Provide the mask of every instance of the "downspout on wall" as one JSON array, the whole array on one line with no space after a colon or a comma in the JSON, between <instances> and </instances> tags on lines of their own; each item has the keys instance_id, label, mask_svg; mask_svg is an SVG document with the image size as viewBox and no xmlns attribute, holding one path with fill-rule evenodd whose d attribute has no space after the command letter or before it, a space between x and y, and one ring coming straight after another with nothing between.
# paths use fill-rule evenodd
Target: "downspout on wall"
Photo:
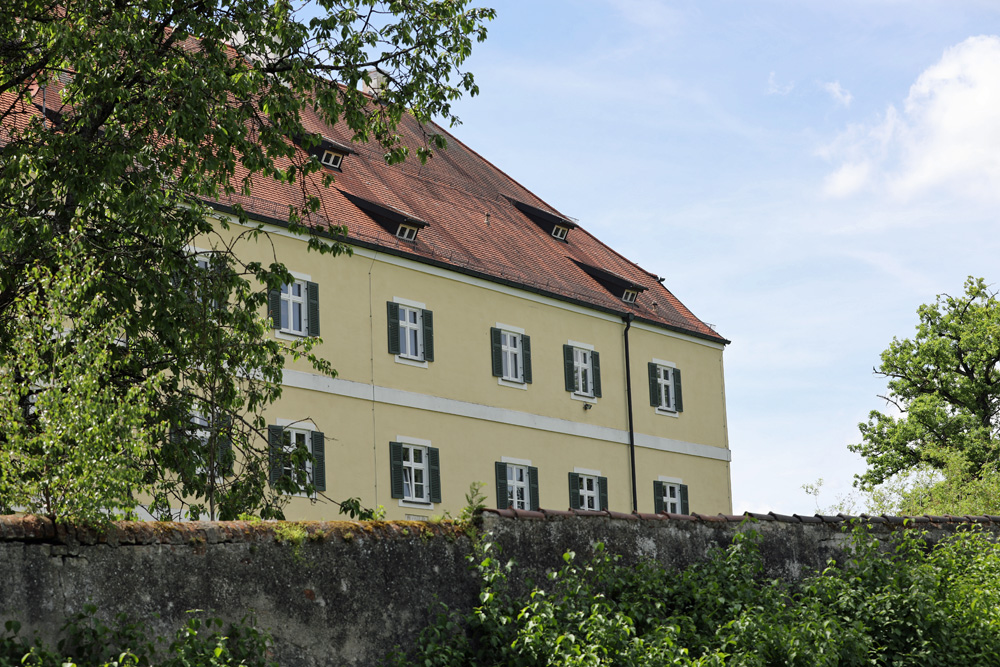
<instances>
[{"instance_id":1,"label":"downspout on wall","mask_svg":"<svg viewBox=\"0 0 1000 667\"><path fill-rule=\"evenodd\" d=\"M633 313L627 313L621 317L625 323L624 336L625 365L628 426L628 432L632 493L632 512L638 512L637 501L636 461L635 448L635 437L634 433L630 362L629 331L634 317Z\"/></svg>"}]
</instances>

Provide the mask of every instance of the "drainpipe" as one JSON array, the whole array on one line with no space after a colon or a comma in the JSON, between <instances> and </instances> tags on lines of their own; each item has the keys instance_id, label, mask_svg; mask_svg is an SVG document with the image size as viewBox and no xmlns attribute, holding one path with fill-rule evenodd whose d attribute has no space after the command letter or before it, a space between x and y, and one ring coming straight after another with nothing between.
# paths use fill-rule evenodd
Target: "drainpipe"
<instances>
[{"instance_id":1,"label":"drainpipe","mask_svg":"<svg viewBox=\"0 0 1000 667\"><path fill-rule=\"evenodd\" d=\"M626 387L628 423L629 450L630 458L632 490L632 511L637 513L637 491L636 472L635 439L633 421L632 392L631 386L629 332L634 317L633 313L627 313L621 317L625 323L624 336Z\"/></svg>"}]
</instances>

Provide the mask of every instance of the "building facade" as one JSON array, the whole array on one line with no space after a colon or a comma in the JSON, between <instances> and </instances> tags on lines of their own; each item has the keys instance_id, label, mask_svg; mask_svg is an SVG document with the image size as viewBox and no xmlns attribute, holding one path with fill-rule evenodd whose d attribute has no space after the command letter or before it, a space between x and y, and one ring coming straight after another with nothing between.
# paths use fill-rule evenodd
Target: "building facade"
<instances>
[{"instance_id":1,"label":"building facade","mask_svg":"<svg viewBox=\"0 0 1000 667\"><path fill-rule=\"evenodd\" d=\"M285 512L289 519L335 518L335 508L321 499L359 497L365 506L385 506L387 519L422 519L460 511L471 483L482 482L489 506L718 513L732 511L723 365L725 339L687 310L656 277L626 260L455 139L428 161L387 166L379 147L354 143L338 129L312 119L312 129L324 139L312 151L335 180L330 188L315 188L322 205L310 225L343 227L354 255L333 258L306 250L306 239L288 232L279 212L302 199L301 186L267 184L247 196L217 203L218 215L232 223L231 235L240 233L230 207L238 203L269 235L237 244L241 258L265 262L280 259L297 281L270 295L270 315L275 337L321 336L319 351L339 372L335 379L316 374L305 362L288 362L283 396L267 414L272 447L306 444L316 457L311 473L319 491L316 498L292 497ZM419 141L422 129L409 117L403 124L404 141Z\"/></svg>"}]
</instances>

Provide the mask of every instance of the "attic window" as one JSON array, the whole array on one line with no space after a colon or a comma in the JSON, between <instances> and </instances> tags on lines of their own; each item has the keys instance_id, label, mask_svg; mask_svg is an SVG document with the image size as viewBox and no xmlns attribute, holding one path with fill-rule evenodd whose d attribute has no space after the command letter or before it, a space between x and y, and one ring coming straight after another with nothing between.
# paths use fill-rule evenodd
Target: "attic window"
<instances>
[{"instance_id":1,"label":"attic window","mask_svg":"<svg viewBox=\"0 0 1000 667\"><path fill-rule=\"evenodd\" d=\"M415 241L418 229L416 227L400 224L395 235L404 241Z\"/></svg>"},{"instance_id":2,"label":"attic window","mask_svg":"<svg viewBox=\"0 0 1000 667\"><path fill-rule=\"evenodd\" d=\"M340 169L343 158L342 154L329 150L325 150L321 159L321 163L335 169Z\"/></svg>"},{"instance_id":3,"label":"attic window","mask_svg":"<svg viewBox=\"0 0 1000 667\"><path fill-rule=\"evenodd\" d=\"M568 232L568 228L560 225L555 225L552 230L551 235L558 240L565 241L567 237Z\"/></svg>"},{"instance_id":4,"label":"attic window","mask_svg":"<svg viewBox=\"0 0 1000 667\"><path fill-rule=\"evenodd\" d=\"M509 202L530 220L540 227L543 231L560 241L567 242L568 233L578 225L570 219L546 210L506 197Z\"/></svg>"},{"instance_id":5,"label":"attic window","mask_svg":"<svg viewBox=\"0 0 1000 667\"><path fill-rule=\"evenodd\" d=\"M629 303L634 303L639 293L636 290L626 289L622 296L622 301Z\"/></svg>"}]
</instances>

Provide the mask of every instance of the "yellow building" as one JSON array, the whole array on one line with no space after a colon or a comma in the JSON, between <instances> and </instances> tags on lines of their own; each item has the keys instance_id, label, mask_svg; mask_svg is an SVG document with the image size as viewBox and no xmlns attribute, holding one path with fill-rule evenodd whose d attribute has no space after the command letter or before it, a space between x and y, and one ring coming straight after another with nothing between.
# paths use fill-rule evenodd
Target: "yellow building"
<instances>
[{"instance_id":1,"label":"yellow building","mask_svg":"<svg viewBox=\"0 0 1000 667\"><path fill-rule=\"evenodd\" d=\"M310 119L308 128L324 137L314 152L336 181L330 188L315 190L323 203L312 224L346 226L353 256L334 258L307 252L304 238L288 233L281 213L303 196L299 185L267 185L216 207L223 217L236 202L271 233L268 239L241 245L241 255L266 262L278 257L293 273L297 282L270 296L275 337L322 336L320 352L340 373L335 380L315 373L306 364L288 363L283 398L268 412L272 445L304 442L317 458L312 473L320 498L293 497L285 513L292 519L334 518L335 508L321 499L359 497L366 506L384 505L388 519L421 518L461 511L471 482L481 481L491 507L730 513L731 499L723 366L725 339L687 310L655 276L626 260L454 138L428 162L387 166L377 145L353 144L345 130ZM414 119L406 118L401 132L412 146L423 136Z\"/></svg>"}]
</instances>

